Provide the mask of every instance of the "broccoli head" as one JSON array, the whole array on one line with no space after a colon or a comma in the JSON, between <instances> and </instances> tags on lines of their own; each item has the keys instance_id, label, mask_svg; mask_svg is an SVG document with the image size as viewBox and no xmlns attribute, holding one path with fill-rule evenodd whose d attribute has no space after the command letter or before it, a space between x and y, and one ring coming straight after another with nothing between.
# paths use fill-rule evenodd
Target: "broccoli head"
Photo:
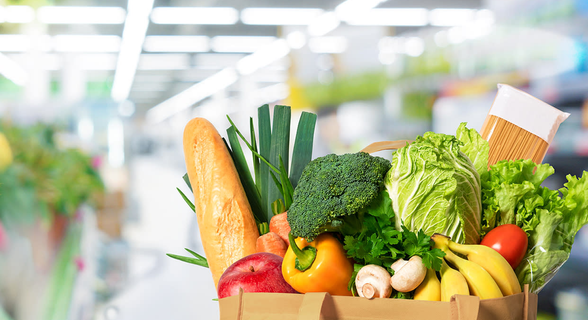
<instances>
[{"instance_id":1,"label":"broccoli head","mask_svg":"<svg viewBox=\"0 0 588 320\"><path fill-rule=\"evenodd\" d=\"M350 228L359 231L361 224L356 215L370 205L384 187L385 175L391 167L390 162L383 158L370 155L364 152L339 155L332 154L312 160L304 169L293 195L293 201L289 209L287 217L293 236L306 238L309 242L324 231L342 231L342 228Z\"/></svg>"}]
</instances>

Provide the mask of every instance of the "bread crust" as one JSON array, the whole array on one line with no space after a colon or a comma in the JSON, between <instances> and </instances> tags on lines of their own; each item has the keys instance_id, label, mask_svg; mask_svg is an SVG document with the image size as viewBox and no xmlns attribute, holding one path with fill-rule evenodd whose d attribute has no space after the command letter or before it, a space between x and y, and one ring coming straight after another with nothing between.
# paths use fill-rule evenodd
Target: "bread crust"
<instances>
[{"instance_id":1,"label":"bread crust","mask_svg":"<svg viewBox=\"0 0 588 320\"><path fill-rule=\"evenodd\" d=\"M224 142L216 129L208 120L201 118L194 118L186 126L184 131L183 144L186 165L195 200L195 207L202 244L216 288L220 277L227 268L236 261L248 255L256 252L256 242L259 235L256 223L244 190L239 178L236 168Z\"/></svg>"}]
</instances>

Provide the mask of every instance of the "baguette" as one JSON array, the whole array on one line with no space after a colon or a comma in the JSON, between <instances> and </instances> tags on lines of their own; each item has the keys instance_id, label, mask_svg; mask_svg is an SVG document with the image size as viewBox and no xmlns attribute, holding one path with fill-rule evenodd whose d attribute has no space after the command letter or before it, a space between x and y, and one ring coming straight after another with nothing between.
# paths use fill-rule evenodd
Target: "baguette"
<instances>
[{"instance_id":1,"label":"baguette","mask_svg":"<svg viewBox=\"0 0 588 320\"><path fill-rule=\"evenodd\" d=\"M195 209L203 247L213 278L216 287L223 272L236 261L248 255L256 252L256 243L259 233L252 211L231 156L224 142L216 129L208 120L201 118L194 118L185 127L183 139L183 145L186 165L195 200Z\"/></svg>"}]
</instances>

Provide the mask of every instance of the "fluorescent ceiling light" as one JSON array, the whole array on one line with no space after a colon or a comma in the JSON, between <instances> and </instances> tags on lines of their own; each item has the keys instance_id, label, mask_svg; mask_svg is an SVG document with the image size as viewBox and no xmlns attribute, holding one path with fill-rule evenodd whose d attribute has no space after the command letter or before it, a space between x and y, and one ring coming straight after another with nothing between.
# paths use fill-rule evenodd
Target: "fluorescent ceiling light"
<instances>
[{"instance_id":1,"label":"fluorescent ceiling light","mask_svg":"<svg viewBox=\"0 0 588 320\"><path fill-rule=\"evenodd\" d=\"M429 16L429 20L431 25L436 26L459 26L467 24L474 21L476 14L476 10L470 9L435 9L430 11Z\"/></svg>"},{"instance_id":2,"label":"fluorescent ceiling light","mask_svg":"<svg viewBox=\"0 0 588 320\"><path fill-rule=\"evenodd\" d=\"M237 64L237 69L241 75L246 75L251 74L260 69L286 56L290 51L287 41L283 39L278 39L272 43L261 48L257 51L239 60Z\"/></svg>"},{"instance_id":3,"label":"fluorescent ceiling light","mask_svg":"<svg viewBox=\"0 0 588 320\"><path fill-rule=\"evenodd\" d=\"M319 37L311 38L309 42L309 47L312 52L319 53L340 53L344 52L347 48L348 44L346 37L334 36L328 36L326 37Z\"/></svg>"},{"instance_id":4,"label":"fluorescent ceiling light","mask_svg":"<svg viewBox=\"0 0 588 320\"><path fill-rule=\"evenodd\" d=\"M306 43L306 36L303 32L299 31L294 31L290 33L289 33L286 38L288 45L293 49L301 49Z\"/></svg>"},{"instance_id":5,"label":"fluorescent ceiling light","mask_svg":"<svg viewBox=\"0 0 588 320\"><path fill-rule=\"evenodd\" d=\"M490 26L494 24L495 22L495 18L494 13L490 10L487 9L477 10L475 20L475 24L483 26Z\"/></svg>"},{"instance_id":6,"label":"fluorescent ceiling light","mask_svg":"<svg viewBox=\"0 0 588 320\"><path fill-rule=\"evenodd\" d=\"M307 25L323 13L323 9L313 8L247 8L242 10L241 15L241 19L244 24L255 25Z\"/></svg>"},{"instance_id":7,"label":"fluorescent ceiling light","mask_svg":"<svg viewBox=\"0 0 588 320\"><path fill-rule=\"evenodd\" d=\"M6 56L17 64L24 67L29 66L33 63L36 65L38 64L42 70L53 71L57 71L62 69L63 65L63 55L60 54L46 53L43 54L38 57L39 61L32 61L29 54L25 53L18 53L16 54L7 54Z\"/></svg>"},{"instance_id":8,"label":"fluorescent ceiling light","mask_svg":"<svg viewBox=\"0 0 588 320\"><path fill-rule=\"evenodd\" d=\"M188 69L190 65L190 56L187 54L142 54L139 61L138 68L140 70L181 70Z\"/></svg>"},{"instance_id":9,"label":"fluorescent ceiling light","mask_svg":"<svg viewBox=\"0 0 588 320\"><path fill-rule=\"evenodd\" d=\"M244 54L239 54L231 53L233 54L224 53L205 53L203 54L198 54L194 55L193 61L193 65L198 68L203 69L222 69L230 66L234 66L240 59L244 57Z\"/></svg>"},{"instance_id":10,"label":"fluorescent ceiling light","mask_svg":"<svg viewBox=\"0 0 588 320\"><path fill-rule=\"evenodd\" d=\"M149 123L158 123L188 108L198 102L226 88L234 83L238 80L238 76L236 72L233 68L227 68L194 85L174 96L154 107L147 112L146 118Z\"/></svg>"},{"instance_id":11,"label":"fluorescent ceiling light","mask_svg":"<svg viewBox=\"0 0 588 320\"><path fill-rule=\"evenodd\" d=\"M364 13L369 10L376 7L381 3L387 0L347 0L340 4L334 9L339 19L346 21Z\"/></svg>"},{"instance_id":12,"label":"fluorescent ceiling light","mask_svg":"<svg viewBox=\"0 0 588 320\"><path fill-rule=\"evenodd\" d=\"M9 6L5 7L4 12L4 17L5 17L4 21L10 23L28 23L32 22L35 18L35 13L33 8L29 6L14 5L16 6Z\"/></svg>"},{"instance_id":13,"label":"fluorescent ceiling light","mask_svg":"<svg viewBox=\"0 0 588 320\"><path fill-rule=\"evenodd\" d=\"M120 24L124 23L126 15L125 9L121 7L101 7L79 6L46 6L44 7L40 7L37 11L37 19L41 22L49 24Z\"/></svg>"},{"instance_id":14,"label":"fluorescent ceiling light","mask_svg":"<svg viewBox=\"0 0 588 320\"><path fill-rule=\"evenodd\" d=\"M160 24L174 24L217 25L231 25L238 22L238 12L235 8L227 7L157 7L152 10L151 19L153 23Z\"/></svg>"},{"instance_id":15,"label":"fluorescent ceiling light","mask_svg":"<svg viewBox=\"0 0 588 320\"><path fill-rule=\"evenodd\" d=\"M382 9L373 9L361 14L345 20L349 25L363 25L386 26L424 26L428 24L428 10L423 8L384 8Z\"/></svg>"},{"instance_id":16,"label":"fluorescent ceiling light","mask_svg":"<svg viewBox=\"0 0 588 320\"><path fill-rule=\"evenodd\" d=\"M54 50L58 52L118 52L121 47L121 39L119 36L111 35L55 35L52 40Z\"/></svg>"},{"instance_id":17,"label":"fluorescent ceiling light","mask_svg":"<svg viewBox=\"0 0 588 320\"><path fill-rule=\"evenodd\" d=\"M128 14L124 25L121 48L117 62L111 95L114 100L118 102L127 100L132 86L142 50L143 44L149 23L149 15L152 10L154 0L128 0Z\"/></svg>"},{"instance_id":18,"label":"fluorescent ceiling light","mask_svg":"<svg viewBox=\"0 0 588 320\"><path fill-rule=\"evenodd\" d=\"M28 74L22 67L2 53L0 53L0 73L5 77L14 83L21 86L26 84L28 78Z\"/></svg>"},{"instance_id":19,"label":"fluorescent ceiling light","mask_svg":"<svg viewBox=\"0 0 588 320\"><path fill-rule=\"evenodd\" d=\"M211 47L213 51L218 52L254 52L262 47L271 43L275 40L275 37L269 36L216 36L211 39Z\"/></svg>"},{"instance_id":20,"label":"fluorescent ceiling light","mask_svg":"<svg viewBox=\"0 0 588 320\"><path fill-rule=\"evenodd\" d=\"M0 52L21 52L28 51L31 47L31 37L23 35L0 35Z\"/></svg>"},{"instance_id":21,"label":"fluorescent ceiling light","mask_svg":"<svg viewBox=\"0 0 588 320\"><path fill-rule=\"evenodd\" d=\"M25 52L34 49L43 52L52 50L51 36L47 35L27 36L29 35L18 35L0 35L0 52Z\"/></svg>"},{"instance_id":22,"label":"fluorescent ceiling light","mask_svg":"<svg viewBox=\"0 0 588 320\"><path fill-rule=\"evenodd\" d=\"M147 36L143 45L144 50L148 52L205 52L209 51L209 38L206 36Z\"/></svg>"},{"instance_id":23,"label":"fluorescent ceiling light","mask_svg":"<svg viewBox=\"0 0 588 320\"><path fill-rule=\"evenodd\" d=\"M308 27L308 33L312 36L322 36L330 32L335 29L340 25L340 21L335 12L326 12L321 15L314 20Z\"/></svg>"},{"instance_id":24,"label":"fluorescent ceiling light","mask_svg":"<svg viewBox=\"0 0 588 320\"><path fill-rule=\"evenodd\" d=\"M136 80L133 86L133 93L140 92L142 93L139 95L143 95L146 92L159 92L158 94L167 90L167 86L163 85L160 83L149 83L151 82L143 83L137 83Z\"/></svg>"},{"instance_id":25,"label":"fluorescent ceiling light","mask_svg":"<svg viewBox=\"0 0 588 320\"><path fill-rule=\"evenodd\" d=\"M79 67L84 70L115 70L116 66L117 58L117 54L81 54L76 57L79 64Z\"/></svg>"}]
</instances>

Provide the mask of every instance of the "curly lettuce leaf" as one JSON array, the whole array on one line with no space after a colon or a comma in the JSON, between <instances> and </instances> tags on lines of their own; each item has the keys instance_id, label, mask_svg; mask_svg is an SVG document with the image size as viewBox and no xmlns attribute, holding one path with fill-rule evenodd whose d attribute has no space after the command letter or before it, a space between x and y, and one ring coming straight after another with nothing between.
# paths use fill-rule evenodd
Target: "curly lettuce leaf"
<instances>
[{"instance_id":1,"label":"curly lettuce leaf","mask_svg":"<svg viewBox=\"0 0 588 320\"><path fill-rule=\"evenodd\" d=\"M559 190L551 190L541 186L544 180L555 171L549 164L537 165L530 160L516 160L514 161L502 161L492 166L488 172L482 176L482 200L484 208L482 219L482 232L484 233L500 225L507 224L516 224L527 233L529 242L527 252L521 263L515 271L521 284L529 284L532 292L538 293L553 277L557 271L569 257L576 233L588 222L588 175L585 171L580 179L574 176L567 175L568 182Z\"/></svg>"},{"instance_id":2,"label":"curly lettuce leaf","mask_svg":"<svg viewBox=\"0 0 588 320\"><path fill-rule=\"evenodd\" d=\"M505 224L516 224L529 234L539 223L535 213L537 209L544 208L554 212L561 212L564 203L559 197L559 192L540 187L544 180L554 173L554 168L547 164L539 165L530 160L505 161L493 165L489 171L482 175L482 202L483 206L482 223L482 236L495 227Z\"/></svg>"}]
</instances>

